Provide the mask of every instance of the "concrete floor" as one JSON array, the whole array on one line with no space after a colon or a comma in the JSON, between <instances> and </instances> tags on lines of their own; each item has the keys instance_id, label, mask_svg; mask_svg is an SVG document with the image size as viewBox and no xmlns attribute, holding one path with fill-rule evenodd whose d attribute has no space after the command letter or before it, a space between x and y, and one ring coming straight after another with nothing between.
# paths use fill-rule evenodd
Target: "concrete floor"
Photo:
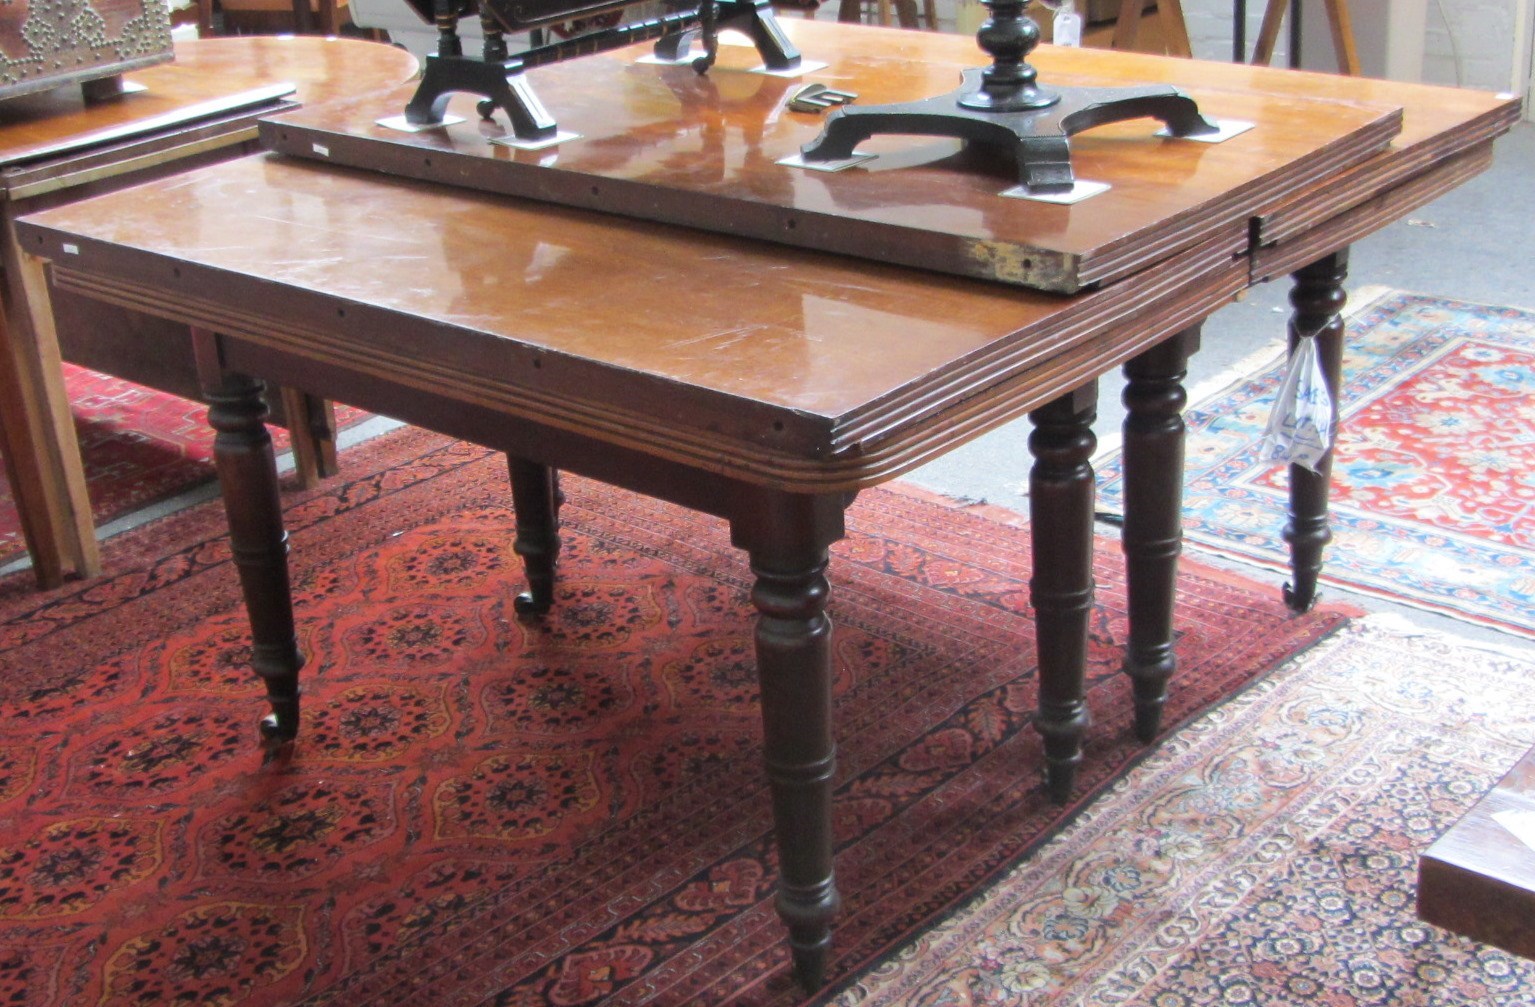
<instances>
[{"instance_id":1,"label":"concrete floor","mask_svg":"<svg viewBox=\"0 0 1535 1007\"><path fill-rule=\"evenodd\" d=\"M1356 245L1351 254L1349 289L1378 285L1490 304L1535 307L1535 255L1529 250L1535 233L1535 124L1524 122L1498 141L1493 166L1488 172ZM1191 362L1188 382L1191 402L1223 389L1233 378L1281 351L1288 314L1288 281L1265 283L1216 313L1205 325L1202 349ZM1018 421L997 430L904 477L909 481L955 498L1026 510L1028 422ZM1517 638L1346 592L1324 584L1324 597L1349 601L1373 611L1395 611L1419 625L1534 650ZM1102 447L1116 443L1123 414L1117 402L1119 382L1105 379L1100 386L1099 420L1095 426ZM1248 569L1256 578L1281 583L1281 575Z\"/></svg>"}]
</instances>

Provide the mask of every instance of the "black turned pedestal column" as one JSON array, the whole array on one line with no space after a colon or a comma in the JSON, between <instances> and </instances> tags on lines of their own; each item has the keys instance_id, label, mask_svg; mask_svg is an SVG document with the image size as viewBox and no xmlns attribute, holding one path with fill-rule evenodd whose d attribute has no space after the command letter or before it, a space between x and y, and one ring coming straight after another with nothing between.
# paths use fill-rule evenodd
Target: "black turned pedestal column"
<instances>
[{"instance_id":1,"label":"black turned pedestal column","mask_svg":"<svg viewBox=\"0 0 1535 1007\"><path fill-rule=\"evenodd\" d=\"M758 614L755 637L764 731L764 756L772 795L780 868L776 906L788 928L796 976L803 987L812 993L822 985L829 954L832 922L839 903L833 873L832 794L835 758L832 712L831 623L826 614L828 546L842 536L844 499L840 496L806 496L765 490L754 492L732 522L732 542L748 551L756 580L751 595Z\"/></svg>"},{"instance_id":2,"label":"black turned pedestal column","mask_svg":"<svg viewBox=\"0 0 1535 1007\"><path fill-rule=\"evenodd\" d=\"M1033 554L1031 597L1036 616L1039 674L1039 705L1034 724L1044 740L1047 788L1053 801L1064 804L1071 794L1089 716L1084 700L1084 671L1094 587L1092 574L1094 477L1090 461L1096 441L1091 426L1096 414L1097 386L1095 381L1029 414L1035 428L1028 441L1034 460L1030 478L1030 525Z\"/></svg>"},{"instance_id":3,"label":"black turned pedestal column","mask_svg":"<svg viewBox=\"0 0 1535 1007\"><path fill-rule=\"evenodd\" d=\"M1123 667L1134 683L1136 735L1146 743L1158 733L1168 680L1176 669L1173 621L1178 559L1181 552L1181 520L1185 432L1182 411L1187 399L1183 385L1188 357L1199 347L1200 328L1196 326L1176 334L1126 363L1124 370L1127 383L1121 399L1127 411L1123 425L1124 513L1122 547L1126 560L1130 637Z\"/></svg>"},{"instance_id":4,"label":"black turned pedestal column","mask_svg":"<svg viewBox=\"0 0 1535 1007\"><path fill-rule=\"evenodd\" d=\"M1295 272L1290 299L1295 309L1290 324L1290 348L1293 353L1301 337L1315 333L1319 358L1334 409L1333 439L1336 443L1344 332L1345 327L1341 316L1347 297L1344 287L1348 274L1349 249L1345 248ZM1290 516L1282 536L1290 546L1293 581L1283 589L1287 606L1298 612L1309 611L1316 601L1318 577L1323 563L1324 546L1332 539L1327 517L1333 453L1330 447L1314 471L1299 465L1290 465Z\"/></svg>"},{"instance_id":5,"label":"black turned pedestal column","mask_svg":"<svg viewBox=\"0 0 1535 1007\"><path fill-rule=\"evenodd\" d=\"M508 455L516 524L514 551L523 559L528 590L518 595L513 604L519 617L530 617L546 613L552 605L558 555L560 547L558 512L561 500L557 471L547 466Z\"/></svg>"},{"instance_id":6,"label":"black turned pedestal column","mask_svg":"<svg viewBox=\"0 0 1535 1007\"><path fill-rule=\"evenodd\" d=\"M214 457L230 531L231 553L239 575L252 632L252 667L264 681L272 713L261 722L262 739L271 754L296 737L299 723L299 672L305 661L297 646L287 560L287 536L283 525L274 453L265 421L267 415L262 383L243 374L223 372L216 335L194 328L193 335L199 377L210 406L209 421L215 432Z\"/></svg>"},{"instance_id":7,"label":"black turned pedestal column","mask_svg":"<svg viewBox=\"0 0 1535 1007\"><path fill-rule=\"evenodd\" d=\"M1122 88L1044 87L1027 58L1040 42L1037 24L1025 12L1032 0L983 0L991 15L976 34L979 47L993 60L988 67L963 71L959 90L919 101L881 105L844 105L830 114L820 136L800 149L804 161L824 161L850 158L859 143L877 134L946 135L988 145L1006 153L1016 162L1019 182L1032 193L1068 192L1074 184L1068 137L1096 126L1143 117L1158 118L1173 137L1218 133L1219 125L1204 118L1193 100L1167 84Z\"/></svg>"}]
</instances>

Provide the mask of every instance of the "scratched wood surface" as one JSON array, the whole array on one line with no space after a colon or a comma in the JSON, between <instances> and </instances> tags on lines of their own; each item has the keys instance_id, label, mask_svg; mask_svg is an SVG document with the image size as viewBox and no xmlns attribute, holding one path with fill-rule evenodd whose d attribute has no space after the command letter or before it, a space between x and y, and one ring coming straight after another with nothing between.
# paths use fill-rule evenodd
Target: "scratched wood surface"
<instances>
[{"instance_id":1,"label":"scratched wood surface","mask_svg":"<svg viewBox=\"0 0 1535 1007\"><path fill-rule=\"evenodd\" d=\"M809 80L856 92L864 105L921 99L957 88L961 69L984 62L973 38L787 19L785 27L806 58L829 66L793 80L748 72L758 56L749 46L723 46L720 65L703 77L688 67L639 63L649 47L639 46L531 70L530 82L563 128L581 136L547 151L520 151L486 142L506 129L478 120L472 95L457 97L449 112L468 117L462 124L411 134L377 126L375 119L400 114L412 88L284 116L263 125L263 143L282 152L401 175L535 198L1061 292L1121 278L1224 230L1240 251L1251 215L1383 149L1400 127L1396 103L1250 87L1255 70L1218 64L1093 51L1040 48L1034 61L1047 84L1121 86L1132 83L1172 83L1184 88L1213 118L1257 123L1252 131L1217 145L1156 137L1156 121L1145 119L1100 128L1072 139L1077 177L1111 183L1110 191L1070 207L1000 197L1016 180L1014 168L990 152L964 151L956 140L877 136L859 149L881 154L868 164L835 174L778 165L817 135L824 118L784 108L788 95Z\"/></svg>"}]
</instances>

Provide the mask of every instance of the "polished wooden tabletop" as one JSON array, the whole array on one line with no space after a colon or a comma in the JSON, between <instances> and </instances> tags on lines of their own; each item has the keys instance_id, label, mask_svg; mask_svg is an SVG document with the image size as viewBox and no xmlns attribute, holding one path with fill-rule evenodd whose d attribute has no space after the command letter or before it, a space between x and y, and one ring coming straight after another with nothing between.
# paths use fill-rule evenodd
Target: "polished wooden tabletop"
<instances>
[{"instance_id":1,"label":"polished wooden tabletop","mask_svg":"<svg viewBox=\"0 0 1535 1007\"><path fill-rule=\"evenodd\" d=\"M0 168L149 132L176 123L247 107L266 106L284 94L307 104L320 104L398 84L416 73L416 60L408 52L385 44L353 39L249 36L181 41L175 45L175 61L126 74L126 80L145 89L107 100L87 103L76 85L0 101Z\"/></svg>"},{"instance_id":2,"label":"polished wooden tabletop","mask_svg":"<svg viewBox=\"0 0 1535 1007\"><path fill-rule=\"evenodd\" d=\"M867 485L917 464L962 424L988 426L1016 416L1198 318L1246 282L1245 265L1220 243L1202 245L1133 280L1073 299L828 255L270 156L225 164L32 216L22 226L26 251L53 259L57 286L194 323L247 340L364 369L385 380L596 435L704 468L799 488ZM977 412L978 388L1009 386Z\"/></svg>"},{"instance_id":3,"label":"polished wooden tabletop","mask_svg":"<svg viewBox=\"0 0 1535 1007\"><path fill-rule=\"evenodd\" d=\"M998 196L1018 180L1006 159L965 153L957 140L877 136L859 147L880 157L837 174L784 167L777 162L815 138L826 117L786 109L791 93L811 81L858 93L859 106L928 98L955 89L962 70L986 62L973 38L785 18L784 26L806 58L829 64L793 79L748 72L759 57L750 46L723 46L719 65L703 76L689 66L643 63L648 47L637 46L535 69L528 78L558 123L579 137L546 150L516 150L486 142L508 128L479 120L473 95L459 95L449 108L465 122L413 134L390 129L375 120L400 113L413 91L408 87L356 102L300 110L263 126L263 141L275 150L357 166L777 241L1063 292L1122 277L1225 229L1239 251L1253 211L1289 196L1384 148L1400 127L1400 103L1355 93L1342 100L1318 86L1303 96L1282 85L1252 87L1286 72L1154 57L1121 61L1122 53L1041 47L1033 59L1044 83L1064 86L1179 85L1214 119L1256 122L1257 128L1219 144L1158 138L1153 119L1107 125L1072 137L1073 161L1078 178L1110 183L1110 190L1071 207Z\"/></svg>"}]
</instances>

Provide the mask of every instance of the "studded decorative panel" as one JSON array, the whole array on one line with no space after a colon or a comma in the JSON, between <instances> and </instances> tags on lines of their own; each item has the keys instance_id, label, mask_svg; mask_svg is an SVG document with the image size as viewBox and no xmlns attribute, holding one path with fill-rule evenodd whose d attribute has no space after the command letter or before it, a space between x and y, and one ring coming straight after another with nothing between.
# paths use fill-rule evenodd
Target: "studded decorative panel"
<instances>
[{"instance_id":1,"label":"studded decorative panel","mask_svg":"<svg viewBox=\"0 0 1535 1007\"><path fill-rule=\"evenodd\" d=\"M84 82L167 61L173 57L167 0L0 0L0 99L71 83Z\"/></svg>"}]
</instances>

